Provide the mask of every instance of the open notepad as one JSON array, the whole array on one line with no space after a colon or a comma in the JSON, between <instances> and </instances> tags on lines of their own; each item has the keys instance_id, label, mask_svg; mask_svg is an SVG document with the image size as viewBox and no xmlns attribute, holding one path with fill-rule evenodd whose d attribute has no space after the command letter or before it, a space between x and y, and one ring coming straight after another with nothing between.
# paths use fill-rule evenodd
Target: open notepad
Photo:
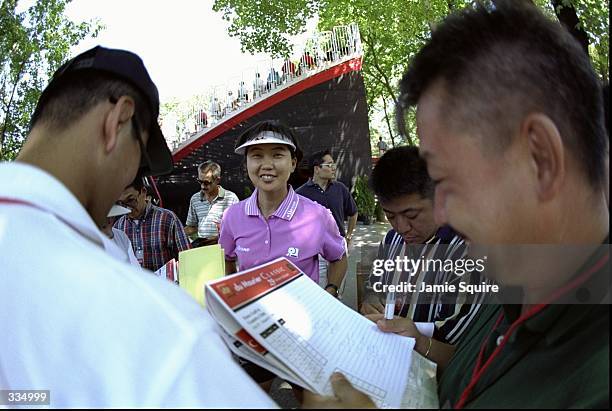
<instances>
[{"instance_id":1,"label":"open notepad","mask_svg":"<svg viewBox=\"0 0 612 411\"><path fill-rule=\"evenodd\" d=\"M379 407L400 407L405 396L409 377L418 371L422 373L422 364L416 371L412 363L414 339L381 332L376 325L344 305L321 288L284 257L263 265L231 276L206 283L207 307L222 329L221 333L229 348L235 353L273 372L283 378L321 395L333 395L329 379L333 372L342 372L355 387L369 395Z\"/></svg>"}]
</instances>

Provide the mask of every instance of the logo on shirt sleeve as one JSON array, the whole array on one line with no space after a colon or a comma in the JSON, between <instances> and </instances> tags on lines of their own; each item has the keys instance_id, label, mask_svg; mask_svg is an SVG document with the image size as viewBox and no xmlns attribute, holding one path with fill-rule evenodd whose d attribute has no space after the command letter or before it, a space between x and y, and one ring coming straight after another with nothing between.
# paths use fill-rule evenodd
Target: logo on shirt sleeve
<instances>
[{"instance_id":1,"label":"logo on shirt sleeve","mask_svg":"<svg viewBox=\"0 0 612 411\"><path fill-rule=\"evenodd\" d=\"M293 247L289 247L286 256L289 257L294 257L298 258L299 256L299 248Z\"/></svg>"}]
</instances>

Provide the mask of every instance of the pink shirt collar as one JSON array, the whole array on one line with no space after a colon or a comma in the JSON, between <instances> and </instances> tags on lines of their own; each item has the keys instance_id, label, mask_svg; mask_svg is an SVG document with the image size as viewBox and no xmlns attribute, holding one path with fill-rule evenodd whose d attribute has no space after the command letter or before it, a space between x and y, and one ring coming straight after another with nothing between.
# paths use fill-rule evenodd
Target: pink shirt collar
<instances>
[{"instance_id":1,"label":"pink shirt collar","mask_svg":"<svg viewBox=\"0 0 612 411\"><path fill-rule=\"evenodd\" d=\"M291 185L289 185L287 195L283 201L272 215L291 222L299 203L299 196L293 189ZM259 216L261 213L258 207L257 199L258 193L257 187L255 190L245 203L245 213L250 216Z\"/></svg>"}]
</instances>

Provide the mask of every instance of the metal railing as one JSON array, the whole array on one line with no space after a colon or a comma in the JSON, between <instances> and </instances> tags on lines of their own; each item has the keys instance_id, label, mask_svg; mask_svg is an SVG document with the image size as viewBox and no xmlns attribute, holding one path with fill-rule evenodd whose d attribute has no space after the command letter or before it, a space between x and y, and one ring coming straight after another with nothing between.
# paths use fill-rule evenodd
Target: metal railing
<instances>
[{"instance_id":1,"label":"metal railing","mask_svg":"<svg viewBox=\"0 0 612 411\"><path fill-rule=\"evenodd\" d=\"M185 134L172 142L173 149L178 147L181 143L206 129L211 127L260 100L267 95L312 75L340 62L361 56L363 52L360 38L359 29L355 22L347 26L338 26L329 31L320 32L316 33L306 41L299 54L295 55L291 58L272 59L259 63L254 67L250 67L243 70L240 75L229 78L224 84L216 86L205 93L211 97L207 106L194 109L188 118L192 119Z\"/></svg>"}]
</instances>

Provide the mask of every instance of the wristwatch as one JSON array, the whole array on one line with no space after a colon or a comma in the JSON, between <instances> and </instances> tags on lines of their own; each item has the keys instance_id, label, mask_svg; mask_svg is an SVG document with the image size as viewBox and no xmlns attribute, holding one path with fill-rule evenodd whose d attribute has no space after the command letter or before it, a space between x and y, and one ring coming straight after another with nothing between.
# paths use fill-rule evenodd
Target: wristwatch
<instances>
[{"instance_id":1,"label":"wristwatch","mask_svg":"<svg viewBox=\"0 0 612 411\"><path fill-rule=\"evenodd\" d=\"M337 298L338 298L339 292L338 293L338 288L335 284L329 283L325 286L325 289L327 292L328 288L332 288L333 290L333 295Z\"/></svg>"}]
</instances>

